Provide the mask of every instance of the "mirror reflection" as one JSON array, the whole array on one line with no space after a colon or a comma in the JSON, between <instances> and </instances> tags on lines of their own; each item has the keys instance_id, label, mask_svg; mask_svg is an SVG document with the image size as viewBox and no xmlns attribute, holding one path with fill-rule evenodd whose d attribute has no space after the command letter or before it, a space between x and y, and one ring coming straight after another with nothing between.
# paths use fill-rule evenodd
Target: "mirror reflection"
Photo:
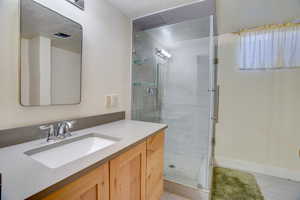
<instances>
[{"instance_id":1,"label":"mirror reflection","mask_svg":"<svg viewBox=\"0 0 300 200\"><path fill-rule=\"evenodd\" d=\"M81 100L81 71L82 49L82 26L75 22L37 3L31 0L22 0L21 3L21 104L24 106L69 105L67 104L79 104Z\"/></svg>"},{"instance_id":2,"label":"mirror reflection","mask_svg":"<svg viewBox=\"0 0 300 200\"><path fill-rule=\"evenodd\" d=\"M84 0L66 0L68 1L76 6L81 9L84 10L85 6Z\"/></svg>"}]
</instances>

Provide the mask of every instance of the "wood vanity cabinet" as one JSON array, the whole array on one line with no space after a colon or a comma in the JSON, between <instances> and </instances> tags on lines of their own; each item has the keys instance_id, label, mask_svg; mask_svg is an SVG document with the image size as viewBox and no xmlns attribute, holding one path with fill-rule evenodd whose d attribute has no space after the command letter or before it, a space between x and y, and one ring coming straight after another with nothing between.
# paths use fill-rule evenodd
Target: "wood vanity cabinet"
<instances>
[{"instance_id":1,"label":"wood vanity cabinet","mask_svg":"<svg viewBox=\"0 0 300 200\"><path fill-rule=\"evenodd\" d=\"M163 190L163 167L164 145L164 132L162 131L150 137L144 141L132 147L128 150L99 167L84 175L43 199L44 200L160 200Z\"/></svg>"},{"instance_id":2,"label":"wood vanity cabinet","mask_svg":"<svg viewBox=\"0 0 300 200\"><path fill-rule=\"evenodd\" d=\"M114 159L110 161L110 200L145 200L146 198L145 194L146 186L145 188L146 182L146 142L143 142L124 153Z\"/></svg>"},{"instance_id":3,"label":"wood vanity cabinet","mask_svg":"<svg viewBox=\"0 0 300 200\"><path fill-rule=\"evenodd\" d=\"M160 200L163 193L163 184L164 152L164 136L165 136L164 132L161 132L147 139L147 160L146 181L146 199L149 200Z\"/></svg>"},{"instance_id":4,"label":"wood vanity cabinet","mask_svg":"<svg viewBox=\"0 0 300 200\"><path fill-rule=\"evenodd\" d=\"M43 199L44 200L109 200L109 167L108 163L107 163L95 169L59 190L55 192Z\"/></svg>"},{"instance_id":5,"label":"wood vanity cabinet","mask_svg":"<svg viewBox=\"0 0 300 200\"><path fill-rule=\"evenodd\" d=\"M164 149L164 132L161 132L149 138L146 141L134 147L128 151L122 154L118 157L110 161L110 200L160 200L161 196L163 193L163 171Z\"/></svg>"}]
</instances>

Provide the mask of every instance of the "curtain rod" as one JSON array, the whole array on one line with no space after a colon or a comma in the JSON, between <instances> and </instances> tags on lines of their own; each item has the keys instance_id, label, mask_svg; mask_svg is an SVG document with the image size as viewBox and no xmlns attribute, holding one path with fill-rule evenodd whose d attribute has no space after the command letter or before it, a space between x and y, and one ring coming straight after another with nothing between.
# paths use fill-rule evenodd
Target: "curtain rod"
<instances>
[{"instance_id":1,"label":"curtain rod","mask_svg":"<svg viewBox=\"0 0 300 200\"><path fill-rule=\"evenodd\" d=\"M300 21L299 23L297 19L297 23L293 22L290 22L282 24L273 24L261 26L258 26L253 28L245 29L241 29L241 30L237 32L233 32L233 34L237 34L239 35L243 33L259 31L266 30L271 30L280 28L293 27L300 26Z\"/></svg>"}]
</instances>

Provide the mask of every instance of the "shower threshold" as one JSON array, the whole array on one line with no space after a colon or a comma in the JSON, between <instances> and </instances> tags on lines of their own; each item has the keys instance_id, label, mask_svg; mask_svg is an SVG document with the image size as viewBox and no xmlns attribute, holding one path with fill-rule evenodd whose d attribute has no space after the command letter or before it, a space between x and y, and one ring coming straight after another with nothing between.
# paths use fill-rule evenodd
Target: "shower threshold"
<instances>
[{"instance_id":1,"label":"shower threshold","mask_svg":"<svg viewBox=\"0 0 300 200\"><path fill-rule=\"evenodd\" d=\"M209 200L210 196L210 191L206 189L202 188L199 188L174 182L173 180L167 179L165 177L164 184L164 190L168 192L176 194L187 198L191 200Z\"/></svg>"}]
</instances>

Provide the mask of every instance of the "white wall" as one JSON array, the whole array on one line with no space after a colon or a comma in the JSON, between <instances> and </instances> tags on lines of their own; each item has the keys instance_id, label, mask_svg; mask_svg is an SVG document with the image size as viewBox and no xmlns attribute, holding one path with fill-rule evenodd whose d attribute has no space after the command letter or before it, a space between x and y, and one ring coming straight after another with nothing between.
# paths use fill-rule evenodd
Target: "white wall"
<instances>
[{"instance_id":1,"label":"white wall","mask_svg":"<svg viewBox=\"0 0 300 200\"><path fill-rule=\"evenodd\" d=\"M51 47L50 40L46 39L46 45L42 45L40 37L38 37L30 40L22 38L21 40L22 46L21 57L21 71L22 75L21 78L22 86L21 84L22 92L21 90L22 105L47 105L54 104L58 105L77 104L80 102L80 95L81 90L79 89L81 85L81 56L79 53L55 47Z\"/></svg>"},{"instance_id":2,"label":"white wall","mask_svg":"<svg viewBox=\"0 0 300 200\"><path fill-rule=\"evenodd\" d=\"M21 77L21 95L22 93L21 100L22 105L50 105L51 103L50 83L51 73L51 40L47 38L39 36L34 38L30 39L21 38L21 72L22 76Z\"/></svg>"},{"instance_id":3,"label":"white wall","mask_svg":"<svg viewBox=\"0 0 300 200\"><path fill-rule=\"evenodd\" d=\"M239 31L240 29L253 27L268 24L272 24L288 22L295 19L300 18L300 0L249 0L251 1L243 0L216 0L217 6L217 10L218 30L220 34Z\"/></svg>"},{"instance_id":4,"label":"white wall","mask_svg":"<svg viewBox=\"0 0 300 200\"><path fill-rule=\"evenodd\" d=\"M58 0L38 0L43 4L82 24L84 32L83 55L83 70L82 101L81 105L71 106L39 107L21 107L19 101L19 84L18 73L19 65L18 60L19 48L19 23L18 0L0 0L0 25L1 29L0 46L0 90L1 94L0 103L0 129L3 129L40 123L50 121L108 113L123 110L129 111L130 105L130 71L131 37L131 24L129 19L103 0L90 0L86 1L86 10L82 11L66 1ZM109 109L105 107L104 95L113 93L120 95L120 107Z\"/></svg>"},{"instance_id":5,"label":"white wall","mask_svg":"<svg viewBox=\"0 0 300 200\"><path fill-rule=\"evenodd\" d=\"M21 60L20 60L22 68L21 73L21 78L22 76L21 83L21 93L22 101L21 101L23 105L30 105L30 80L29 55L29 40L21 38L21 52L22 52L21 56Z\"/></svg>"},{"instance_id":6,"label":"white wall","mask_svg":"<svg viewBox=\"0 0 300 200\"><path fill-rule=\"evenodd\" d=\"M300 69L295 70L277 71L239 71L236 62L236 43L239 36L232 34L219 35L219 66L218 81L220 86L220 99L219 122L217 125L216 138L216 153L217 161L229 164L229 166L238 166L250 170L254 170L279 176L300 180L300 159L298 153L300 146L300 136L299 132L300 116L300 92L299 88L300 82Z\"/></svg>"},{"instance_id":7,"label":"white wall","mask_svg":"<svg viewBox=\"0 0 300 200\"><path fill-rule=\"evenodd\" d=\"M298 154L300 147L300 137L298 127L300 120L298 116L300 112L300 106L299 99L300 95L299 88L300 82L299 80L300 70L243 72L239 71L236 62L236 44L238 37L230 32L234 32L244 28L248 28L262 25L282 23L294 20L300 18L300 0L254 0L250 1L230 0L217 1L217 14L219 38L218 55L219 59L218 74L218 84L221 86L220 91L220 99L219 122L216 128L216 155L217 163L230 167L259 172L282 177L300 180L300 159Z\"/></svg>"},{"instance_id":8,"label":"white wall","mask_svg":"<svg viewBox=\"0 0 300 200\"><path fill-rule=\"evenodd\" d=\"M52 58L51 62L52 66L51 71L51 104L77 104L80 100L80 90L77 89L80 88L81 62L81 54L77 53L66 50L60 48L52 47L51 54L51 58Z\"/></svg>"},{"instance_id":9,"label":"white wall","mask_svg":"<svg viewBox=\"0 0 300 200\"><path fill-rule=\"evenodd\" d=\"M40 36L30 39L21 38L21 73L21 97L21 101L22 105L51 105L51 87L50 83L51 73L51 43L50 39Z\"/></svg>"},{"instance_id":10,"label":"white wall","mask_svg":"<svg viewBox=\"0 0 300 200\"><path fill-rule=\"evenodd\" d=\"M28 41L29 46L27 54L28 54L29 60L28 58L29 72L29 78L28 76L29 81L29 85L30 103L37 105L40 103L40 44L38 38L34 38L34 39Z\"/></svg>"},{"instance_id":11,"label":"white wall","mask_svg":"<svg viewBox=\"0 0 300 200\"><path fill-rule=\"evenodd\" d=\"M40 80L39 83L40 89L39 87L40 93L40 100L39 104L42 105L50 105L51 103L51 40L48 38L41 36L38 37L39 47L39 65L38 67L40 72L39 76Z\"/></svg>"}]
</instances>

